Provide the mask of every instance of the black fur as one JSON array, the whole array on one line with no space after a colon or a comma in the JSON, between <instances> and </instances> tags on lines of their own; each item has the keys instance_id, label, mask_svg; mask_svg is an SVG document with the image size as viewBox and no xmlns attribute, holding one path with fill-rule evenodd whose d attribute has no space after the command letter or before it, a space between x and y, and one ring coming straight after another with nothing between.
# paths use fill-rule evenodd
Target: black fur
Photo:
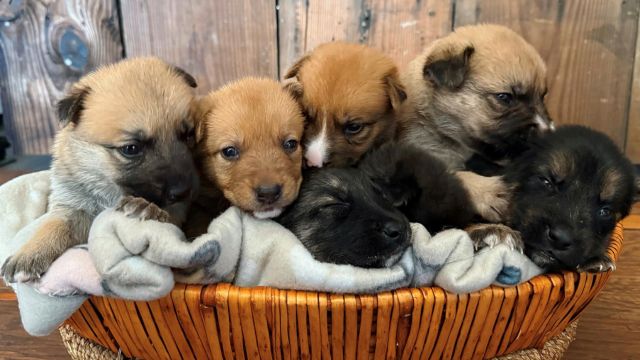
<instances>
[{"instance_id":1,"label":"black fur","mask_svg":"<svg viewBox=\"0 0 640 360\"><path fill-rule=\"evenodd\" d=\"M525 242L525 252L538 265L549 270L573 269L604 257L611 233L617 221L628 214L632 205L636 189L633 167L611 140L603 134L581 126L565 126L550 134L543 137L532 143L532 148L506 169L505 180L514 187L511 214L509 225L520 232ZM600 197L609 171L615 171L619 178L611 195L605 199ZM559 174L553 171L554 165L570 169ZM603 209L609 209L612 215L604 215Z\"/></svg>"},{"instance_id":2,"label":"black fur","mask_svg":"<svg viewBox=\"0 0 640 360\"><path fill-rule=\"evenodd\" d=\"M278 220L293 232L302 242L317 260L331 263L356 265L362 267L384 267L388 260L401 253L410 243L410 229L408 220L400 211L393 206L390 200L375 187L373 183L363 172L353 168L310 169L304 179L298 198ZM385 225L398 232L397 238L386 236L384 232Z\"/></svg>"},{"instance_id":3,"label":"black fur","mask_svg":"<svg viewBox=\"0 0 640 360\"><path fill-rule=\"evenodd\" d=\"M184 80L190 87L195 88L197 87L197 83L194 77L190 74L181 68L176 66L170 66L174 72L184 79Z\"/></svg>"},{"instance_id":4,"label":"black fur","mask_svg":"<svg viewBox=\"0 0 640 360\"><path fill-rule=\"evenodd\" d=\"M416 148L389 143L374 151L363 159L357 168L335 168L312 170L306 173L297 201L286 210L279 221L296 235L316 258L321 261L365 267L380 267L385 265L408 246L410 241L409 221L421 223L434 233L445 227L461 227L470 223L475 215L467 194L460 181L438 160ZM392 241L384 232L384 224L394 224L402 235Z\"/></svg>"},{"instance_id":5,"label":"black fur","mask_svg":"<svg viewBox=\"0 0 640 360\"><path fill-rule=\"evenodd\" d=\"M75 87L70 90L67 96L66 96L57 103L56 108L59 120L64 127L69 123L77 124L84 109L84 103L90 92L90 88L84 87Z\"/></svg>"}]
</instances>

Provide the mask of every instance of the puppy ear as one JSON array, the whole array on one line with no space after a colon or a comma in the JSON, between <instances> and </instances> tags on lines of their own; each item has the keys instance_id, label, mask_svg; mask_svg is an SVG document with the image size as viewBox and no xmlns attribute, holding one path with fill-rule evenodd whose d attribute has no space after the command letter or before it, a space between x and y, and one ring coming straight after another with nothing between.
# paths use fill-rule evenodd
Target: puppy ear
<instances>
[{"instance_id":1,"label":"puppy ear","mask_svg":"<svg viewBox=\"0 0 640 360\"><path fill-rule=\"evenodd\" d=\"M214 107L214 100L210 96L206 96L196 100L197 102L193 108L194 126L196 143L203 141L206 135L206 127L207 119L209 115L212 111Z\"/></svg>"},{"instance_id":2,"label":"puppy ear","mask_svg":"<svg viewBox=\"0 0 640 360\"><path fill-rule=\"evenodd\" d=\"M82 86L74 86L64 98L58 101L56 105L57 115L62 126L65 126L71 123L77 124L84 109L84 103L90 91L90 88Z\"/></svg>"},{"instance_id":3,"label":"puppy ear","mask_svg":"<svg viewBox=\"0 0 640 360\"><path fill-rule=\"evenodd\" d=\"M387 88L387 92L391 102L391 104L394 109L398 109L401 104L405 101L407 97L405 89L402 83L401 83L397 69L394 69L392 73L388 75L384 78L385 84Z\"/></svg>"},{"instance_id":4,"label":"puppy ear","mask_svg":"<svg viewBox=\"0 0 640 360\"><path fill-rule=\"evenodd\" d=\"M283 85L283 89L289 93L296 101L299 101L303 96L303 89L302 84L297 81L293 80Z\"/></svg>"},{"instance_id":5,"label":"puppy ear","mask_svg":"<svg viewBox=\"0 0 640 360\"><path fill-rule=\"evenodd\" d=\"M296 61L289 69L284 76L284 79L288 79L292 78L296 76L303 65L310 57L309 55L305 55Z\"/></svg>"},{"instance_id":6,"label":"puppy ear","mask_svg":"<svg viewBox=\"0 0 640 360\"><path fill-rule=\"evenodd\" d=\"M181 68L173 65L170 65L171 69L187 83L190 87L195 88L197 87L197 83L194 77Z\"/></svg>"},{"instance_id":7,"label":"puppy ear","mask_svg":"<svg viewBox=\"0 0 640 360\"><path fill-rule=\"evenodd\" d=\"M437 87L445 87L452 90L460 87L465 79L469 69L469 59L474 51L474 47L469 44L461 44L455 46L447 45L436 47L432 53L427 58L423 70L423 75L427 80L432 81Z\"/></svg>"}]
</instances>

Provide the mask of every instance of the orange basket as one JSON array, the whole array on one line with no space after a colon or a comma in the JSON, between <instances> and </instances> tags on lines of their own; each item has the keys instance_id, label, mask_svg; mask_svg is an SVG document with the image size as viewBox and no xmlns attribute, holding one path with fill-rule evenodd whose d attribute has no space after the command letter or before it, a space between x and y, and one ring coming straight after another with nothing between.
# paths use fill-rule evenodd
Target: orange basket
<instances>
[{"instance_id":1,"label":"orange basket","mask_svg":"<svg viewBox=\"0 0 640 360\"><path fill-rule=\"evenodd\" d=\"M371 295L334 294L266 288L241 288L226 284L203 286L179 285L165 298L151 302L138 302L99 297L90 298L67 322L72 332L115 353L119 352L127 357L150 359L294 359L298 358L327 359L351 359L358 358L391 359L428 358L477 359L490 358L530 348L542 348L545 343L565 330L601 290L611 273L597 274L566 272L562 274L541 275L516 287L504 288L494 286L471 294L455 295L438 288L411 288ZM616 261L623 242L623 227L619 223L614 232L607 254Z\"/></svg>"}]
</instances>

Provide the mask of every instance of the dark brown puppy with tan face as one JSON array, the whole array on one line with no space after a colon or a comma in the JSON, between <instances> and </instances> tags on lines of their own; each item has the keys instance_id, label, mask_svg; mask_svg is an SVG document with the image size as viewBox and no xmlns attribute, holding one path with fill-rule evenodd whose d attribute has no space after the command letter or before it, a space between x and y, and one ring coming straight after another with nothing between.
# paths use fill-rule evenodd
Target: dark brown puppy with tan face
<instances>
[{"instance_id":1,"label":"dark brown puppy with tan face","mask_svg":"<svg viewBox=\"0 0 640 360\"><path fill-rule=\"evenodd\" d=\"M2 274L9 282L34 280L47 270L51 263L68 248L87 241L88 231L93 218L105 208L115 206L121 198L126 197L125 212L141 213L143 217L167 216L158 206L167 211L172 222L179 224L183 221L189 204L198 184L198 178L192 156L194 142L194 127L191 111L194 100L192 90L196 85L194 78L183 71L155 58L135 58L102 68L82 78L57 105L63 127L56 136L53 153L48 219L28 242L2 266Z\"/></svg>"},{"instance_id":2,"label":"dark brown puppy with tan face","mask_svg":"<svg viewBox=\"0 0 640 360\"><path fill-rule=\"evenodd\" d=\"M516 33L504 27L495 25L477 25L458 28L455 32L432 43L423 54L414 60L402 77L408 97L401 109L399 136L400 140L423 148L446 163L454 170L464 170L467 162L473 158L480 158L484 162L499 166L503 165L526 149L527 145L532 138L543 132L553 129L553 124L549 118L543 101L546 91L546 68L542 59L535 49ZM487 178L468 172L459 173L482 216L493 221L500 221L507 204L504 197L494 195L505 192L497 177Z\"/></svg>"},{"instance_id":3,"label":"dark brown puppy with tan face","mask_svg":"<svg viewBox=\"0 0 640 360\"><path fill-rule=\"evenodd\" d=\"M279 83L269 79L245 78L211 93L199 102L197 134L198 142L198 159L205 179L215 184L232 204L261 218L270 218L276 216L297 197L301 182L302 152L299 143L302 138L304 127L304 119L298 105L292 96Z\"/></svg>"},{"instance_id":4,"label":"dark brown puppy with tan face","mask_svg":"<svg viewBox=\"0 0 640 360\"><path fill-rule=\"evenodd\" d=\"M340 167L353 165L368 151L395 137L396 125L395 112L406 97L403 87L400 82L397 68L392 60L377 50L361 45L339 42L334 42L321 45L298 61L287 73L285 78L297 78L288 86L296 95L305 112L307 121L304 144L306 165L315 167L330 166Z\"/></svg>"}]
</instances>

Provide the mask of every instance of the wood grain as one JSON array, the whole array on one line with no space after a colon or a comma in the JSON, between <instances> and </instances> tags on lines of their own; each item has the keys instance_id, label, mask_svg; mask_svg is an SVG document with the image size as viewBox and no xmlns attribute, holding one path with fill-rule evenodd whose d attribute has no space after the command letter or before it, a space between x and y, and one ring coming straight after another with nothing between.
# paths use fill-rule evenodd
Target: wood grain
<instances>
[{"instance_id":1,"label":"wood grain","mask_svg":"<svg viewBox=\"0 0 640 360\"><path fill-rule=\"evenodd\" d=\"M625 151L626 155L635 163L640 163L640 58L640 36L636 35L635 58L633 73L633 77L631 85L631 92L629 102L627 132ZM639 21L638 29L640 29L640 16L638 21Z\"/></svg>"},{"instance_id":2,"label":"wood grain","mask_svg":"<svg viewBox=\"0 0 640 360\"><path fill-rule=\"evenodd\" d=\"M269 1L236 0L232 1L208 1L186 0L182 1L160 0L121 0L121 7L124 41L127 57L150 55L158 56L184 69L196 78L199 85L197 91L202 94L235 79L246 76L265 76L277 79L277 47L275 2Z\"/></svg>"},{"instance_id":3,"label":"wood grain","mask_svg":"<svg viewBox=\"0 0 640 360\"><path fill-rule=\"evenodd\" d=\"M402 67L419 54L433 40L451 31L452 1L427 0L423 1L405 0L327 0L283 0L279 5L280 71L281 76L295 60L321 43L338 40L363 43L383 51L389 55Z\"/></svg>"},{"instance_id":4,"label":"wood grain","mask_svg":"<svg viewBox=\"0 0 640 360\"><path fill-rule=\"evenodd\" d=\"M536 47L548 64L548 76L549 94L546 101L551 115L559 124L577 123L587 125L606 133L623 149L626 136L628 99L631 94L631 80L633 69L640 0L579 0L547 1L511 0L456 0L455 27L480 22L498 23L508 26L519 33Z\"/></svg>"},{"instance_id":5,"label":"wood grain","mask_svg":"<svg viewBox=\"0 0 640 360\"><path fill-rule=\"evenodd\" d=\"M51 335L46 337L30 337L22 328L16 302L0 301L0 359L22 360L31 359L68 359L69 357L60 339L59 333L55 332Z\"/></svg>"},{"instance_id":6,"label":"wood grain","mask_svg":"<svg viewBox=\"0 0 640 360\"><path fill-rule=\"evenodd\" d=\"M638 295L640 291L640 264L637 259L640 255L640 231L636 230L625 231L625 239L622 254L617 263L617 269L612 275L601 293L587 308L581 317L576 340L571 346L565 358L569 360L622 359L636 359L640 353L640 326L640 299Z\"/></svg>"},{"instance_id":7,"label":"wood grain","mask_svg":"<svg viewBox=\"0 0 640 360\"><path fill-rule=\"evenodd\" d=\"M58 127L58 122L53 111L55 102L60 99L67 87L85 73L101 65L116 61L122 57L119 25L115 0L88 0L58 1L1 1L0 8L0 89L7 133L12 140L16 154L41 154L48 153L52 138Z\"/></svg>"}]
</instances>

